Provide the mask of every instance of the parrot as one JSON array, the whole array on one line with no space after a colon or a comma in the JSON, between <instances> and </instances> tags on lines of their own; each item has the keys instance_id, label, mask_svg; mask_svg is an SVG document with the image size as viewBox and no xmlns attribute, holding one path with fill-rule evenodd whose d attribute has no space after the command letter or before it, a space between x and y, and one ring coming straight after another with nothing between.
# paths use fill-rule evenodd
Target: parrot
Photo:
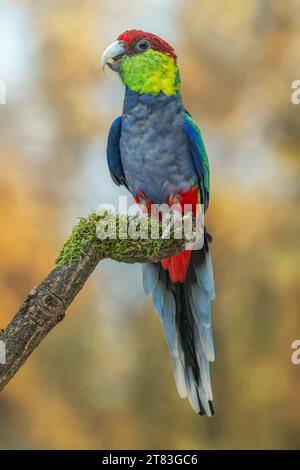
<instances>
[{"instance_id":1,"label":"parrot","mask_svg":"<svg viewBox=\"0 0 300 470\"><path fill-rule=\"evenodd\" d=\"M119 186L123 186L130 192L137 204L142 204L148 208L153 204L178 204L182 207L186 204L191 204L194 216L199 201L205 213L209 205L210 189L210 176L209 163L201 132L192 117L183 105L177 56L173 47L156 34L133 29L124 31L104 51L101 59L103 70L107 67L118 74L125 89L122 114L113 121L107 138L107 163L113 181ZM215 358L211 319L211 302L215 296L213 271L209 245L212 239L204 228L203 245L197 250L187 249L158 263L142 264L144 292L153 298L155 309L160 319L169 351L176 384L180 396L188 399L196 414L212 417L214 412L210 373L210 364Z\"/></svg>"}]
</instances>

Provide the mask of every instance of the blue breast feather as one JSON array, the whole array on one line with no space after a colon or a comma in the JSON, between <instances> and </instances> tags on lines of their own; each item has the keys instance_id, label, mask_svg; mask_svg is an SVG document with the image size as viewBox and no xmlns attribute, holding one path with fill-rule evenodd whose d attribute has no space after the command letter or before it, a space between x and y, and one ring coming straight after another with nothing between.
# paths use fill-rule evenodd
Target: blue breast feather
<instances>
[{"instance_id":1,"label":"blue breast feather","mask_svg":"<svg viewBox=\"0 0 300 470\"><path fill-rule=\"evenodd\" d=\"M183 107L180 95L168 96L161 94L155 97L150 95L140 95L127 89L126 91L123 109L123 114L114 121L108 136L107 153L108 164L112 177L116 184L126 186L134 196L142 192L154 203L162 203L167 202L168 198L179 191L188 191L192 185L198 184L203 192L204 167L198 152L197 135L185 120L186 113Z\"/></svg>"}]
</instances>

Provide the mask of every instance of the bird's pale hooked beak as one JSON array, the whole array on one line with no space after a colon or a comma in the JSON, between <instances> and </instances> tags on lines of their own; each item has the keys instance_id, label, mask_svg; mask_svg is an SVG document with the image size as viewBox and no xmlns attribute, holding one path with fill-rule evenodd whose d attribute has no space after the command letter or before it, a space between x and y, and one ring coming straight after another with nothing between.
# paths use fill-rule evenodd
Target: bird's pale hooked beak
<instances>
[{"instance_id":1,"label":"bird's pale hooked beak","mask_svg":"<svg viewBox=\"0 0 300 470\"><path fill-rule=\"evenodd\" d=\"M117 72L119 71L120 63L120 61L125 52L125 45L123 41L115 41L106 48L102 56L101 61L102 68L104 71L105 65L106 65L114 71Z\"/></svg>"}]
</instances>

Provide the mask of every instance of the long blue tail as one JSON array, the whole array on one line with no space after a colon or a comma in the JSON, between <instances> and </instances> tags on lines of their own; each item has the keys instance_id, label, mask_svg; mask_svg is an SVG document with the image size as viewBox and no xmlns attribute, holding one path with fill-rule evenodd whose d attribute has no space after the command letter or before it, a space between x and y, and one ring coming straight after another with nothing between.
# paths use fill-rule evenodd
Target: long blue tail
<instances>
[{"instance_id":1,"label":"long blue tail","mask_svg":"<svg viewBox=\"0 0 300 470\"><path fill-rule=\"evenodd\" d=\"M163 329L169 349L178 391L181 397L188 397L191 405L197 414L210 416L214 414L209 362L214 361L214 350L211 325L210 302L215 297L212 265L208 243L208 237L205 232L204 244L201 250L193 251L185 283L174 283L170 278L168 271L163 268L160 263L155 263L143 265L143 277L144 289L147 294L152 294L156 310L162 322Z\"/></svg>"}]
</instances>

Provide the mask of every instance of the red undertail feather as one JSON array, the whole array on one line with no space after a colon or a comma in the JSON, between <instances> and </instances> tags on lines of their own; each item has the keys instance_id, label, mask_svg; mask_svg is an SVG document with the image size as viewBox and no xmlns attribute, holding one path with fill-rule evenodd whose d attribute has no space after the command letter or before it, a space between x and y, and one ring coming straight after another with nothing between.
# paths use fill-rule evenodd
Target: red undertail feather
<instances>
[{"instance_id":1,"label":"red undertail feather","mask_svg":"<svg viewBox=\"0 0 300 470\"><path fill-rule=\"evenodd\" d=\"M183 252L169 258L162 260L161 264L164 269L169 271L171 279L174 283L178 282L183 283L186 281L188 267L189 267L191 255L191 250L184 250ZM193 186L188 192L179 192L174 196L170 197L168 201L168 206L178 206L178 210L184 211L184 209L192 211L195 217L199 191L198 186ZM148 213L151 213L151 201L148 200L143 192L140 192L135 198L136 202L145 206ZM184 207L188 205L190 207Z\"/></svg>"},{"instance_id":2,"label":"red undertail feather","mask_svg":"<svg viewBox=\"0 0 300 470\"><path fill-rule=\"evenodd\" d=\"M190 250L186 250L170 258L167 258L161 261L161 264L164 269L169 271L171 279L174 283L178 282L183 283L186 281L187 271L190 263L190 259L192 251Z\"/></svg>"},{"instance_id":3,"label":"red undertail feather","mask_svg":"<svg viewBox=\"0 0 300 470\"><path fill-rule=\"evenodd\" d=\"M190 262L191 254L191 250L186 250L172 257L162 260L161 264L164 269L169 271L171 279L174 283L178 282L183 283L186 281L187 273ZM168 202L170 206L178 203L183 211L185 205L190 205L194 216L196 213L196 208L198 200L198 191L199 191L197 186L193 186L188 192L182 193L184 192L179 193L174 197L170 197Z\"/></svg>"}]
</instances>

